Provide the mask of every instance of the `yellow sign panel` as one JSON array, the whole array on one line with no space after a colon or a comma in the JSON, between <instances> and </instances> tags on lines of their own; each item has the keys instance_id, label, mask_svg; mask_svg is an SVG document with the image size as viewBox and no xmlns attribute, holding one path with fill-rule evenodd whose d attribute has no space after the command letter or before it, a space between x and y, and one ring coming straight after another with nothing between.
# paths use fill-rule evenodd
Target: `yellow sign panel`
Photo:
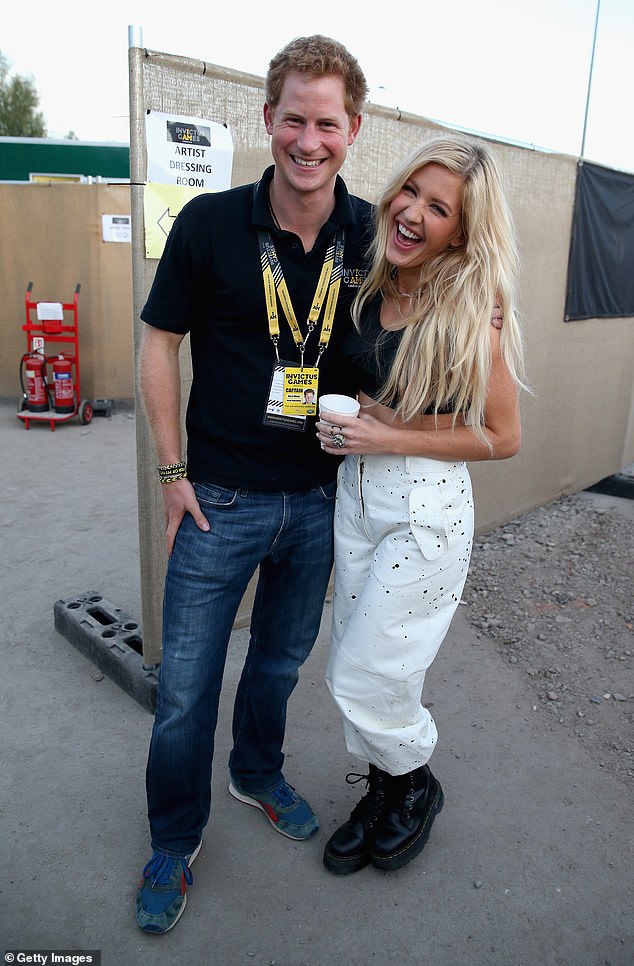
<instances>
[{"instance_id":1,"label":"yellow sign panel","mask_svg":"<svg viewBox=\"0 0 634 966\"><path fill-rule=\"evenodd\" d=\"M184 205L194 197L202 193L200 189L181 186L148 183L144 190L144 213L146 258L161 258L165 243L175 219Z\"/></svg>"}]
</instances>

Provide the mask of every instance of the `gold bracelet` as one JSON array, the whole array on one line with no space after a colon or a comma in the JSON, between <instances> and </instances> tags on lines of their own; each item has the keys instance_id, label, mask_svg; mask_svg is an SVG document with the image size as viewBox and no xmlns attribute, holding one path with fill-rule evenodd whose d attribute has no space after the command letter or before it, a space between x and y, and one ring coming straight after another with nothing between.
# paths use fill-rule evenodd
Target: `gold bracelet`
<instances>
[{"instance_id":1,"label":"gold bracelet","mask_svg":"<svg viewBox=\"0 0 634 966\"><path fill-rule=\"evenodd\" d=\"M159 482L163 484L174 482L178 480L187 478L187 474L184 470L183 472L172 476L166 477L160 477Z\"/></svg>"},{"instance_id":2,"label":"gold bracelet","mask_svg":"<svg viewBox=\"0 0 634 966\"><path fill-rule=\"evenodd\" d=\"M186 478L186 461L182 461L157 467L160 483L168 483L176 481L180 479Z\"/></svg>"}]
</instances>

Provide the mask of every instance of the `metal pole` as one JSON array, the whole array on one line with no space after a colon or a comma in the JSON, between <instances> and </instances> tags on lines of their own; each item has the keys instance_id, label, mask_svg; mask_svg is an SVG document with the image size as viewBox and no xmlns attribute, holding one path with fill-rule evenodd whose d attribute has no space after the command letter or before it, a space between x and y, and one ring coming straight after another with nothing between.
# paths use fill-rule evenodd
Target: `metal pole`
<instances>
[{"instance_id":1,"label":"metal pole","mask_svg":"<svg viewBox=\"0 0 634 966\"><path fill-rule=\"evenodd\" d=\"M589 107L592 82L597 34L601 0L597 0L597 4L595 20L593 41L586 101L584 121L580 157L584 157L585 146Z\"/></svg>"},{"instance_id":2,"label":"metal pole","mask_svg":"<svg viewBox=\"0 0 634 966\"><path fill-rule=\"evenodd\" d=\"M129 48L143 48L143 30L142 26L130 25L128 27L128 42Z\"/></svg>"}]
</instances>

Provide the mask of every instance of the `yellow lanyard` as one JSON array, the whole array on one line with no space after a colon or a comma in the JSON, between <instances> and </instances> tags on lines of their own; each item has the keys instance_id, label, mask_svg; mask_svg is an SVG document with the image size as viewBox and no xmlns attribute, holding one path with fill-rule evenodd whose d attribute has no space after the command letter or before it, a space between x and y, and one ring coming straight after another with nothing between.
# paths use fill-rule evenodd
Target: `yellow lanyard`
<instances>
[{"instance_id":1,"label":"yellow lanyard","mask_svg":"<svg viewBox=\"0 0 634 966\"><path fill-rule=\"evenodd\" d=\"M277 309L276 292L300 353L301 367L304 368L304 354L307 342L318 321L325 298L325 310L319 340L316 366L328 345L333 325L343 268L345 233L340 229L332 238L327 249L307 321L308 330L305 338L303 338L293 307L274 244L269 232L262 230L258 231L262 271L270 337L274 345L277 359L279 360L278 344L280 332Z\"/></svg>"}]
</instances>

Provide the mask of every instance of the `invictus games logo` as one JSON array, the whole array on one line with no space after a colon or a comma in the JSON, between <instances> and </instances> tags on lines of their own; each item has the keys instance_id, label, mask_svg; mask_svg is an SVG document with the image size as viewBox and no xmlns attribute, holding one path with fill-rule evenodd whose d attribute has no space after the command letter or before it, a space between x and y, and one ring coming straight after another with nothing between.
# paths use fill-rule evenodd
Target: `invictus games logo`
<instances>
[{"instance_id":1,"label":"invictus games logo","mask_svg":"<svg viewBox=\"0 0 634 966\"><path fill-rule=\"evenodd\" d=\"M168 142L174 142L194 146L211 147L211 131L209 127L167 120L167 138Z\"/></svg>"},{"instance_id":2,"label":"invictus games logo","mask_svg":"<svg viewBox=\"0 0 634 966\"><path fill-rule=\"evenodd\" d=\"M350 288L358 288L361 286L368 274L367 270L356 267L344 268L343 273L343 283Z\"/></svg>"}]
</instances>

